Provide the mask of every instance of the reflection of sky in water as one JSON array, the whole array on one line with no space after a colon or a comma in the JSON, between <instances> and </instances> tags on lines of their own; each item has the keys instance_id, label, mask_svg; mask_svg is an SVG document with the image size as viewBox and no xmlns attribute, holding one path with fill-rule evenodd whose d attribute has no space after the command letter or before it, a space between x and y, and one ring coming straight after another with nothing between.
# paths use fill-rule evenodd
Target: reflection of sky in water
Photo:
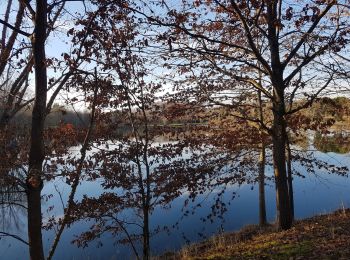
<instances>
[{"instance_id":1,"label":"reflection of sky in water","mask_svg":"<svg viewBox=\"0 0 350 260\"><path fill-rule=\"evenodd\" d=\"M231 186L224 195L228 210L225 214L223 219L216 218L213 223L209 221L203 222L200 218L207 217L216 195L211 193L194 215L190 214L182 220L177 228L170 230L170 236L165 232L161 232L153 237L151 242L153 254L180 248L185 242L185 238L191 241L197 241L204 238L197 234L200 233L209 236L222 230L227 231L237 230L246 224L258 223L258 188L255 184L252 191L252 185L243 185L239 187ZM316 214L329 212L341 207L350 207L350 197L349 193L350 185L349 178L322 173L316 175L312 174L306 175L305 179L298 177L294 178L295 218L309 217ZM96 248L97 242L91 243L86 249L80 249L70 243L73 237L86 229L88 225L82 221L65 230L57 249L55 259L121 259L133 256L128 246L113 245L113 235L107 234L101 238L104 247ZM181 218L181 209L185 198L181 197L173 202L169 210L157 209L151 217L151 223L153 227L166 225L171 226ZM0 239L0 259L21 259L28 258L27 247L11 238ZM316 157L330 163L345 166L350 166L350 154L341 155L333 153L323 153L317 152ZM267 218L272 222L275 218L275 189L274 184L268 183L266 190ZM77 200L84 194L88 194L93 197L100 194L99 183L86 182L78 188ZM44 209L53 204L56 208L50 214L62 212L62 205L57 195L44 204ZM63 194L63 201L66 201L70 190L68 186L57 180L55 182L57 187ZM44 242L47 253L52 242L52 231L48 232L44 231ZM47 183L42 193L56 193L54 183ZM24 224L19 229L12 231L25 239L26 233L26 228ZM297 164L293 167L305 174ZM234 200L230 200L233 192L237 193ZM271 174L271 168L267 166L267 173ZM47 216L46 209L42 213ZM196 205L199 201L189 205Z\"/></svg>"}]
</instances>

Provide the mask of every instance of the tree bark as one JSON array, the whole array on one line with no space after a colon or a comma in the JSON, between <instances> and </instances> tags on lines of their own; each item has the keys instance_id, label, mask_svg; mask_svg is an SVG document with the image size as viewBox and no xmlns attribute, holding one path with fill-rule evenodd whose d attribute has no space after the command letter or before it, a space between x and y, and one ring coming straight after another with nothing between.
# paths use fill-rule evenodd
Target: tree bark
<instances>
[{"instance_id":1,"label":"tree bark","mask_svg":"<svg viewBox=\"0 0 350 260\"><path fill-rule=\"evenodd\" d=\"M279 32L276 27L276 22L278 19L278 1L268 1L267 6L268 37L271 59L271 71L270 76L273 89L273 123L272 130L273 152L273 156L274 172L276 187L277 222L279 228L285 230L291 227L290 209L288 191L286 171L286 158L285 154L286 142L286 134L285 107L284 98L285 83L283 79L284 67L281 62L279 44L279 38L278 36Z\"/></svg>"},{"instance_id":2,"label":"tree bark","mask_svg":"<svg viewBox=\"0 0 350 260\"><path fill-rule=\"evenodd\" d=\"M44 259L44 256L41 229L42 225L41 204L41 190L43 186L42 175L43 175L42 166L45 156L43 135L44 133L44 125L46 114L47 84L47 78L45 48L46 31L47 9L47 0L36 0L36 10L34 36L33 36L32 40L34 56L35 76L35 98L32 116L32 122L30 146L29 159L29 165L28 174L26 182L27 187L28 211L28 231L29 243L30 259L35 260L40 260Z\"/></svg>"},{"instance_id":3,"label":"tree bark","mask_svg":"<svg viewBox=\"0 0 350 260\"><path fill-rule=\"evenodd\" d=\"M41 206L41 187L32 187L35 185L27 184L28 188L27 189L28 216L28 235L29 239L28 244L29 242L30 259L35 260L40 260L44 259L43 247L42 242L42 236L41 229L42 225Z\"/></svg>"},{"instance_id":4,"label":"tree bark","mask_svg":"<svg viewBox=\"0 0 350 260\"><path fill-rule=\"evenodd\" d=\"M293 186L292 167L292 158L289 140L287 137L286 151L287 151L286 155L287 165L287 170L288 176L287 174L288 180L288 188L289 194L290 206L291 220L294 221L294 197Z\"/></svg>"},{"instance_id":5,"label":"tree bark","mask_svg":"<svg viewBox=\"0 0 350 260\"><path fill-rule=\"evenodd\" d=\"M272 135L273 147L273 156L274 172L276 187L276 195L277 215L277 219L278 227L283 230L289 229L291 226L291 218L289 201L287 180L286 173L286 158L285 154L286 142L286 123L284 117L283 109L284 106L283 101L278 103L274 107L273 116L274 114L273 123L273 131Z\"/></svg>"}]
</instances>

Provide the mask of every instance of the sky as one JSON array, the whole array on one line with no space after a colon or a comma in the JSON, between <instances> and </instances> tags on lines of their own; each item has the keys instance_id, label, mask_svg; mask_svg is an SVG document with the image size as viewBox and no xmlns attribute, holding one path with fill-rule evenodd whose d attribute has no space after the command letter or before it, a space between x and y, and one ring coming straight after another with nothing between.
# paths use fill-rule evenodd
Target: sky
<instances>
[{"instance_id":1,"label":"sky","mask_svg":"<svg viewBox=\"0 0 350 260\"><path fill-rule=\"evenodd\" d=\"M65 52L69 53L71 46L67 37L67 30L74 26L72 19L77 13L83 13L87 10L88 11L93 9L88 4L85 6L82 1L68 1L65 6L66 11L64 16L60 18L57 24L58 24L60 29L51 34L47 41L46 50L47 57L55 57L60 58L61 54ZM7 2L6 0L0 0L0 15L2 18L6 8ZM62 103L67 98L67 94L71 96L74 93L66 93L62 92L58 98L57 103ZM55 72L51 69L48 69L48 76L50 77L55 76ZM13 0L15 10L18 5L18 0ZM13 22L15 11L11 12L12 15L10 20ZM33 83L30 85L34 86L34 81L32 77L31 82ZM84 110L84 104L82 108Z\"/></svg>"},{"instance_id":2,"label":"sky","mask_svg":"<svg viewBox=\"0 0 350 260\"><path fill-rule=\"evenodd\" d=\"M56 24L58 29L51 33L47 40L46 45L46 54L47 58L54 57L61 59L61 54L66 52L69 53L71 46L68 39L67 34L68 29L74 26L72 18L80 13L91 10L91 7L87 5L84 5L83 1L68 1L65 6L65 11L63 16L58 20ZM18 0L13 0L12 7L9 20L10 24L15 24L15 18L18 6ZM4 0L0 0L0 17L3 18L5 13L8 1ZM34 77L33 72L30 77L30 87L28 93L31 96L34 92ZM57 99L55 103L63 104L65 99L67 95L62 92L60 96ZM24 30L30 33L32 30L32 23L28 17L26 23L28 28ZM48 69L48 77L58 76L52 69ZM17 41L22 41L24 36L19 36ZM84 104L82 107L78 108L78 110L84 110ZM12 32L8 29L7 33L8 35ZM1 30L2 32L2 25L0 25ZM34 6L33 1L32 2L32 6ZM51 94L49 91L49 97Z\"/></svg>"}]
</instances>

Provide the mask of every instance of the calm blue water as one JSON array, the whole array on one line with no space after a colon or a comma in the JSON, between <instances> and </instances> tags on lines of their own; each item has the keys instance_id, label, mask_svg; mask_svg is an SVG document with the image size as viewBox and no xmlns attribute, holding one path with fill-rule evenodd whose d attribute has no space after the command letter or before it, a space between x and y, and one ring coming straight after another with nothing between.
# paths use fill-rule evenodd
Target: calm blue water
<instances>
[{"instance_id":1,"label":"calm blue water","mask_svg":"<svg viewBox=\"0 0 350 260\"><path fill-rule=\"evenodd\" d=\"M208 221L204 223L201 218L206 217L215 198L215 193L209 195L202 205L195 213L181 220L177 228L170 230L170 234L163 232L154 235L151 241L153 255L178 249L188 241L198 241L221 231L231 231L239 229L248 224L258 223L258 193L257 186L243 185L239 187L233 186L228 189L224 196L224 202L231 202L223 219L217 218L212 222ZM294 165L295 169L305 174L306 178L295 177L294 182L295 214L297 218L303 218L318 214L330 212L343 206L350 207L350 178L319 172L315 175L306 173L299 165ZM112 235L107 234L101 238L103 247L97 247L97 242L91 243L86 249L78 248L69 242L78 234L87 229L90 223L81 222L65 230L55 255L54 259L134 259L131 249L127 246L115 245ZM166 225L171 226L182 218L181 208L186 197L184 196L173 202L170 210L156 209L151 218L151 223L153 227ZM28 259L27 247L12 238L1 238L0 243L0 259ZM69 194L69 187L57 180L55 183L47 183L42 193L56 193L55 197L44 203L44 209L54 204L55 208L51 214L62 212L62 206L55 190L54 185L62 192L64 202ZM342 154L316 152L316 157L333 164L350 167L350 154ZM273 183L268 183L266 189L267 216L269 221L273 222L275 218L275 189ZM99 183L82 183L78 190L77 199L84 194L92 196L100 194ZM7 225L8 230L26 239L26 229L24 213L17 215L18 225ZM52 240L52 231L48 232L44 231L45 251L49 250ZM236 191L236 197L231 201L232 193ZM266 167L267 174L271 174L271 168ZM49 215L43 210L44 217Z\"/></svg>"}]
</instances>

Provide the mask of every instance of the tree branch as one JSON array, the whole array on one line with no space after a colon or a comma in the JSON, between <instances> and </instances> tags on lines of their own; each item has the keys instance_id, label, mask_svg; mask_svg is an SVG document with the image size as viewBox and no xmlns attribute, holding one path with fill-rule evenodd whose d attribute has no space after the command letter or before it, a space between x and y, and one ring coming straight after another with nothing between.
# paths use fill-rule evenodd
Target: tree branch
<instances>
[{"instance_id":1,"label":"tree branch","mask_svg":"<svg viewBox=\"0 0 350 260\"><path fill-rule=\"evenodd\" d=\"M32 17L33 22L35 18L35 14L36 15L34 10L30 4L30 0L20 0L21 3L25 6L26 6L30 13Z\"/></svg>"},{"instance_id":2,"label":"tree branch","mask_svg":"<svg viewBox=\"0 0 350 260\"><path fill-rule=\"evenodd\" d=\"M295 47L290 53L284 62L282 62L283 67L286 67L292 58L296 55L298 51L305 42L307 38L314 30L317 26L321 20L328 12L334 5L337 2L333 0L332 0L324 10L317 18L308 30L304 34L301 38L297 45Z\"/></svg>"},{"instance_id":3,"label":"tree branch","mask_svg":"<svg viewBox=\"0 0 350 260\"><path fill-rule=\"evenodd\" d=\"M268 63L262 56L255 44L253 40L253 37L250 31L249 27L245 18L241 12L234 0L231 0L231 4L232 6L239 18L242 23L244 29L246 33L246 35L248 42L249 45L252 50L252 51L257 59L269 73L271 75L272 72L271 69L270 65Z\"/></svg>"},{"instance_id":4,"label":"tree branch","mask_svg":"<svg viewBox=\"0 0 350 260\"><path fill-rule=\"evenodd\" d=\"M30 37L32 34L26 32L18 28L16 28L16 27L1 19L0 20L0 24L2 24L7 27L20 34L27 37Z\"/></svg>"},{"instance_id":5,"label":"tree branch","mask_svg":"<svg viewBox=\"0 0 350 260\"><path fill-rule=\"evenodd\" d=\"M16 235L1 231L0 232L0 236L8 236L14 238L23 243L29 246L29 243L20 237Z\"/></svg>"},{"instance_id":6,"label":"tree branch","mask_svg":"<svg viewBox=\"0 0 350 260\"><path fill-rule=\"evenodd\" d=\"M296 109L291 109L285 113L286 115L295 113L296 112L308 107L312 105L314 101L323 90L328 87L328 86L333 79L333 75L330 76L330 77L324 85L314 94L311 97L307 102L302 105L295 108Z\"/></svg>"}]
</instances>

